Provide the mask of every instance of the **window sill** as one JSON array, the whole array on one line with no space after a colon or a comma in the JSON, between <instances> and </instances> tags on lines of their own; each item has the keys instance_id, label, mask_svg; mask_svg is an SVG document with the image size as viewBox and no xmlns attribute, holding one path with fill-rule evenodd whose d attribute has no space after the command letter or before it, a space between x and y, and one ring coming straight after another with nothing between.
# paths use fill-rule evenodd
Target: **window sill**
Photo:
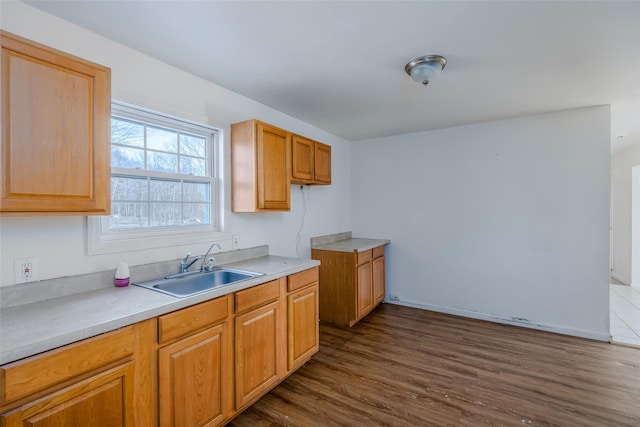
<instances>
[{"instance_id":1,"label":"window sill","mask_svg":"<svg viewBox=\"0 0 640 427\"><path fill-rule=\"evenodd\" d=\"M101 234L100 225L100 217L87 217L87 255L99 255L113 253L151 249L193 244L196 243L230 241L232 236L228 233L203 228L167 230L160 232L156 231L152 232L121 233L105 235Z\"/></svg>"}]
</instances>

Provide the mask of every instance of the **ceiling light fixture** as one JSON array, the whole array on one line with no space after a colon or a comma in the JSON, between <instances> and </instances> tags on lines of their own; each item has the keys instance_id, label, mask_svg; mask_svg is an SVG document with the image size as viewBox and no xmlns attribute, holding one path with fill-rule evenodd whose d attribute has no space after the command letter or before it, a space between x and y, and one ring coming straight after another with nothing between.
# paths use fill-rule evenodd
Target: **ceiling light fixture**
<instances>
[{"instance_id":1,"label":"ceiling light fixture","mask_svg":"<svg viewBox=\"0 0 640 427\"><path fill-rule=\"evenodd\" d=\"M405 70L416 82L421 83L426 86L432 80L439 75L441 71L445 68L447 61L445 57L438 55L428 55L415 58L405 65Z\"/></svg>"}]
</instances>

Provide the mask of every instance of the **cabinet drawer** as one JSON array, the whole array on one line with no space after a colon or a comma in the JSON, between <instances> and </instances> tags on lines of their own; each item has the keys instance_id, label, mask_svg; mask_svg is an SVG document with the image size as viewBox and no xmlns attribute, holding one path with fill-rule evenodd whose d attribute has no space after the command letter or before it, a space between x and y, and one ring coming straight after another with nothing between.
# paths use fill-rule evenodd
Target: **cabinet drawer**
<instances>
[{"instance_id":1,"label":"cabinet drawer","mask_svg":"<svg viewBox=\"0 0 640 427\"><path fill-rule=\"evenodd\" d=\"M177 311L159 317L158 328L159 335L158 339L160 344L168 342L180 337L210 326L222 321L228 317L228 300L229 296L225 296Z\"/></svg>"},{"instance_id":2,"label":"cabinet drawer","mask_svg":"<svg viewBox=\"0 0 640 427\"><path fill-rule=\"evenodd\" d=\"M133 354L135 346L134 328L130 326L125 328L88 339L54 350L4 365L0 369L0 400L3 404L12 402L96 369Z\"/></svg>"},{"instance_id":3,"label":"cabinet drawer","mask_svg":"<svg viewBox=\"0 0 640 427\"><path fill-rule=\"evenodd\" d=\"M366 250L368 251L358 252L357 255L357 264L360 265L369 261L372 259L372 250Z\"/></svg>"},{"instance_id":4,"label":"cabinet drawer","mask_svg":"<svg viewBox=\"0 0 640 427\"><path fill-rule=\"evenodd\" d=\"M316 267L292 275L288 277L288 293L311 284L318 281L318 268Z\"/></svg>"},{"instance_id":5,"label":"cabinet drawer","mask_svg":"<svg viewBox=\"0 0 640 427\"><path fill-rule=\"evenodd\" d=\"M384 256L385 248L385 246L381 246L377 247L372 250L373 252L373 259L378 258L382 256Z\"/></svg>"},{"instance_id":6,"label":"cabinet drawer","mask_svg":"<svg viewBox=\"0 0 640 427\"><path fill-rule=\"evenodd\" d=\"M240 313L262 305L274 300L278 299L280 291L279 286L279 280L275 280L270 282L250 288L240 291L235 294L235 309L236 313Z\"/></svg>"}]
</instances>

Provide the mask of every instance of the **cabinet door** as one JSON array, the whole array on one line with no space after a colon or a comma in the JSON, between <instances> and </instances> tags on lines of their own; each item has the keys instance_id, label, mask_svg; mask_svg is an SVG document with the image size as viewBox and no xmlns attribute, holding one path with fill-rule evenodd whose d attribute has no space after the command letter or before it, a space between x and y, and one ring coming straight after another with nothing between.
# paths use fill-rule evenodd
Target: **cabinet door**
<instances>
[{"instance_id":1,"label":"cabinet door","mask_svg":"<svg viewBox=\"0 0 640 427\"><path fill-rule=\"evenodd\" d=\"M314 148L315 170L315 181L319 183L326 184L331 184L331 146L322 143L316 142Z\"/></svg>"},{"instance_id":2,"label":"cabinet door","mask_svg":"<svg viewBox=\"0 0 640 427\"><path fill-rule=\"evenodd\" d=\"M2 171L0 178L0 211L4 214L108 214L110 210L110 74L109 69L3 32L0 36L2 55L0 70L2 93L2 148L0 152Z\"/></svg>"},{"instance_id":3,"label":"cabinet door","mask_svg":"<svg viewBox=\"0 0 640 427\"><path fill-rule=\"evenodd\" d=\"M318 285L316 284L289 295L287 298L287 331L288 335L287 346L287 367L289 371L299 366L307 360L318 351L319 345L319 333L318 292Z\"/></svg>"},{"instance_id":4,"label":"cabinet door","mask_svg":"<svg viewBox=\"0 0 640 427\"><path fill-rule=\"evenodd\" d=\"M292 181L301 180L300 183L312 182L314 179L314 141L295 135L294 134L292 141Z\"/></svg>"},{"instance_id":5,"label":"cabinet door","mask_svg":"<svg viewBox=\"0 0 640 427\"><path fill-rule=\"evenodd\" d=\"M281 327L280 301L276 301L242 315L236 317L235 322L235 386L236 390L235 409L240 409L268 390L280 380L278 356L281 351L281 338L279 334Z\"/></svg>"},{"instance_id":6,"label":"cabinet door","mask_svg":"<svg viewBox=\"0 0 640 427\"><path fill-rule=\"evenodd\" d=\"M357 267L357 294L356 299L357 315L357 319L361 318L365 315L372 309L373 305L372 273L371 263L370 261Z\"/></svg>"},{"instance_id":7,"label":"cabinet door","mask_svg":"<svg viewBox=\"0 0 640 427\"><path fill-rule=\"evenodd\" d=\"M372 261L373 278L374 300L374 304L377 304L383 300L385 296L385 260L384 256L376 258Z\"/></svg>"},{"instance_id":8,"label":"cabinet door","mask_svg":"<svg viewBox=\"0 0 640 427\"><path fill-rule=\"evenodd\" d=\"M228 324L225 322L163 348L159 349L159 406L161 426L201 426L209 424L218 425L229 415L232 386L230 382L230 350L228 338Z\"/></svg>"},{"instance_id":9,"label":"cabinet door","mask_svg":"<svg viewBox=\"0 0 640 427\"><path fill-rule=\"evenodd\" d=\"M258 209L265 210L271 209L276 210L290 210L290 182L289 173L291 134L280 129L261 123L257 123L256 127L257 149Z\"/></svg>"},{"instance_id":10,"label":"cabinet door","mask_svg":"<svg viewBox=\"0 0 640 427\"><path fill-rule=\"evenodd\" d=\"M31 426L35 427L66 426L101 427L106 426L134 426L134 408L136 404L134 394L134 362L127 362L36 400L0 416L0 425L7 427L18 427Z\"/></svg>"}]
</instances>

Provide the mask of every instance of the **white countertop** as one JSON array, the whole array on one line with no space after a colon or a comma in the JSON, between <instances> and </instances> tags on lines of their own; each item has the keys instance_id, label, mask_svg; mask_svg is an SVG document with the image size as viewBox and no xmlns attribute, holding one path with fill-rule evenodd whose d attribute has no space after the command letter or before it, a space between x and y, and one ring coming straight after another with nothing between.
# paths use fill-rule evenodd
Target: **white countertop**
<instances>
[{"instance_id":1,"label":"white countertop","mask_svg":"<svg viewBox=\"0 0 640 427\"><path fill-rule=\"evenodd\" d=\"M312 249L333 251L342 252L361 252L391 243L390 240L384 239L354 238L349 238L347 239L335 241L312 246Z\"/></svg>"},{"instance_id":2,"label":"white countertop","mask_svg":"<svg viewBox=\"0 0 640 427\"><path fill-rule=\"evenodd\" d=\"M158 292L133 285L122 288L110 287L7 308L0 309L0 364L4 364L141 321L263 283L317 266L319 262L314 260L272 256L265 256L227 264L223 266L263 273L264 275L252 279L185 298L178 298Z\"/></svg>"}]
</instances>

